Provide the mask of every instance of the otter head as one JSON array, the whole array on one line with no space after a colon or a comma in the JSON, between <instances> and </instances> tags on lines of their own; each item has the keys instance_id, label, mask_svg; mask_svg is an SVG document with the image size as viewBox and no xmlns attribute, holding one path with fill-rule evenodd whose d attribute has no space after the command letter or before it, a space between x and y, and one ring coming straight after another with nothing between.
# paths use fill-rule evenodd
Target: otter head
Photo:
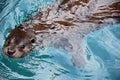
<instances>
[{"instance_id":1,"label":"otter head","mask_svg":"<svg viewBox=\"0 0 120 80\"><path fill-rule=\"evenodd\" d=\"M4 45L3 52L8 56L12 58L20 58L25 56L32 50L33 46L33 45L35 42L35 36L32 31L28 30L24 30L23 27L16 27L15 29L11 30L11 31L6 40Z\"/></svg>"}]
</instances>

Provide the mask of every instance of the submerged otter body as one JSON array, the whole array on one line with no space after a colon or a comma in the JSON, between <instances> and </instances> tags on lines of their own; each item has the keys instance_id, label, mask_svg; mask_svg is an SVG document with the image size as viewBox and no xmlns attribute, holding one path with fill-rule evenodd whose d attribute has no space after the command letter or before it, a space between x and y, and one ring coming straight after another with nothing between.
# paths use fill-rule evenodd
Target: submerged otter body
<instances>
[{"instance_id":1,"label":"submerged otter body","mask_svg":"<svg viewBox=\"0 0 120 80\"><path fill-rule=\"evenodd\" d=\"M76 0L64 0L61 2L56 2L52 4L38 10L38 14L30 20L26 21L11 31L8 37L5 42L3 50L6 55L13 58L18 58L26 56L32 49L34 46L34 44L36 44L43 47L48 46L50 46L60 48L69 51L73 56L73 61L75 61L76 57L80 57L79 59L83 59L80 56L82 56L78 53L84 53L82 38L87 34L92 31L94 31L101 28L105 25L107 25L117 23L119 22L118 19L120 19L120 10L118 6L120 5L120 2L116 0L110 0L105 3L101 5L97 6L100 1L96 2L96 0L80 0L82 1Z\"/></svg>"}]
</instances>

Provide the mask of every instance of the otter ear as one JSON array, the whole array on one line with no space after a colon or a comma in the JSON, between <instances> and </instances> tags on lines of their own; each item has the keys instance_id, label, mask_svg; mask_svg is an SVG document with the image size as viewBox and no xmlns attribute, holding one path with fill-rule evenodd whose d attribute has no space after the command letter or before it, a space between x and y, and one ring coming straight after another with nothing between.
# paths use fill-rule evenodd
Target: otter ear
<instances>
[{"instance_id":1,"label":"otter ear","mask_svg":"<svg viewBox=\"0 0 120 80\"><path fill-rule=\"evenodd\" d=\"M15 29L17 26L18 25L15 25Z\"/></svg>"}]
</instances>

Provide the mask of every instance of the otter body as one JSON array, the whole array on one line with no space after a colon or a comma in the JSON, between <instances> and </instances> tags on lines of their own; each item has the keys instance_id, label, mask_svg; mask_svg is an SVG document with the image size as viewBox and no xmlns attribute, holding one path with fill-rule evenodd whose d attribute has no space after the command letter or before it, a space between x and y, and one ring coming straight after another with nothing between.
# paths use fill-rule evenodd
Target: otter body
<instances>
[{"instance_id":1,"label":"otter body","mask_svg":"<svg viewBox=\"0 0 120 80\"><path fill-rule=\"evenodd\" d=\"M81 57L78 59L82 59L80 53L84 53L83 44L82 40L85 35L92 31L94 31L101 28L105 25L113 24L118 22L117 19L120 19L120 10L118 7L120 4L120 2L118 2L114 0L110 0L105 3L98 6L99 1L97 2L93 0L86 0L81 1L77 0L64 0L61 2L56 2L52 4L38 10L38 14L31 19L22 23L22 24L16 27L15 29L11 30L11 31L8 37L5 42L3 52L8 56L14 58L18 58L26 56L32 49L34 46L34 44L36 44L43 47L48 46L50 46L60 48L69 51L73 56L73 61L75 61L76 57Z\"/></svg>"}]
</instances>

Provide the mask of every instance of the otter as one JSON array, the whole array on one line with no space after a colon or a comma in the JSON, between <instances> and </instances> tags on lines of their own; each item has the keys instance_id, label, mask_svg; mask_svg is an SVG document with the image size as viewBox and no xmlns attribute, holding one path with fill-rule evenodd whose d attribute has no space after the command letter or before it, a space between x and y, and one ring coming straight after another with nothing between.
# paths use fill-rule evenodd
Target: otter
<instances>
[{"instance_id":1,"label":"otter","mask_svg":"<svg viewBox=\"0 0 120 80\"><path fill-rule=\"evenodd\" d=\"M34 48L36 44L43 47L48 46L50 46L60 48L68 51L71 53L72 53L73 58L73 62L77 63L79 65L83 64L85 61L82 58L80 53L84 53L83 44L82 45L83 41L82 40L85 35L93 31L100 29L105 25L110 25L116 23L118 23L117 19L120 19L120 8L118 8L120 3L120 2L114 1L116 0L109 0L110 2L102 4L98 6L97 7L97 2L93 0L64 0L61 2L56 2L45 7L41 8L38 10L38 14L31 19L28 20L19 25L14 29L10 31L10 33L5 41L4 47L3 48L3 52L8 56L12 58L20 58L25 56L29 54L32 49L34 49ZM82 62L83 60L83 63L81 63L78 61L75 60L78 59ZM112 15L112 14L116 14L117 15ZM107 13L106 11L107 9Z\"/></svg>"}]
</instances>

